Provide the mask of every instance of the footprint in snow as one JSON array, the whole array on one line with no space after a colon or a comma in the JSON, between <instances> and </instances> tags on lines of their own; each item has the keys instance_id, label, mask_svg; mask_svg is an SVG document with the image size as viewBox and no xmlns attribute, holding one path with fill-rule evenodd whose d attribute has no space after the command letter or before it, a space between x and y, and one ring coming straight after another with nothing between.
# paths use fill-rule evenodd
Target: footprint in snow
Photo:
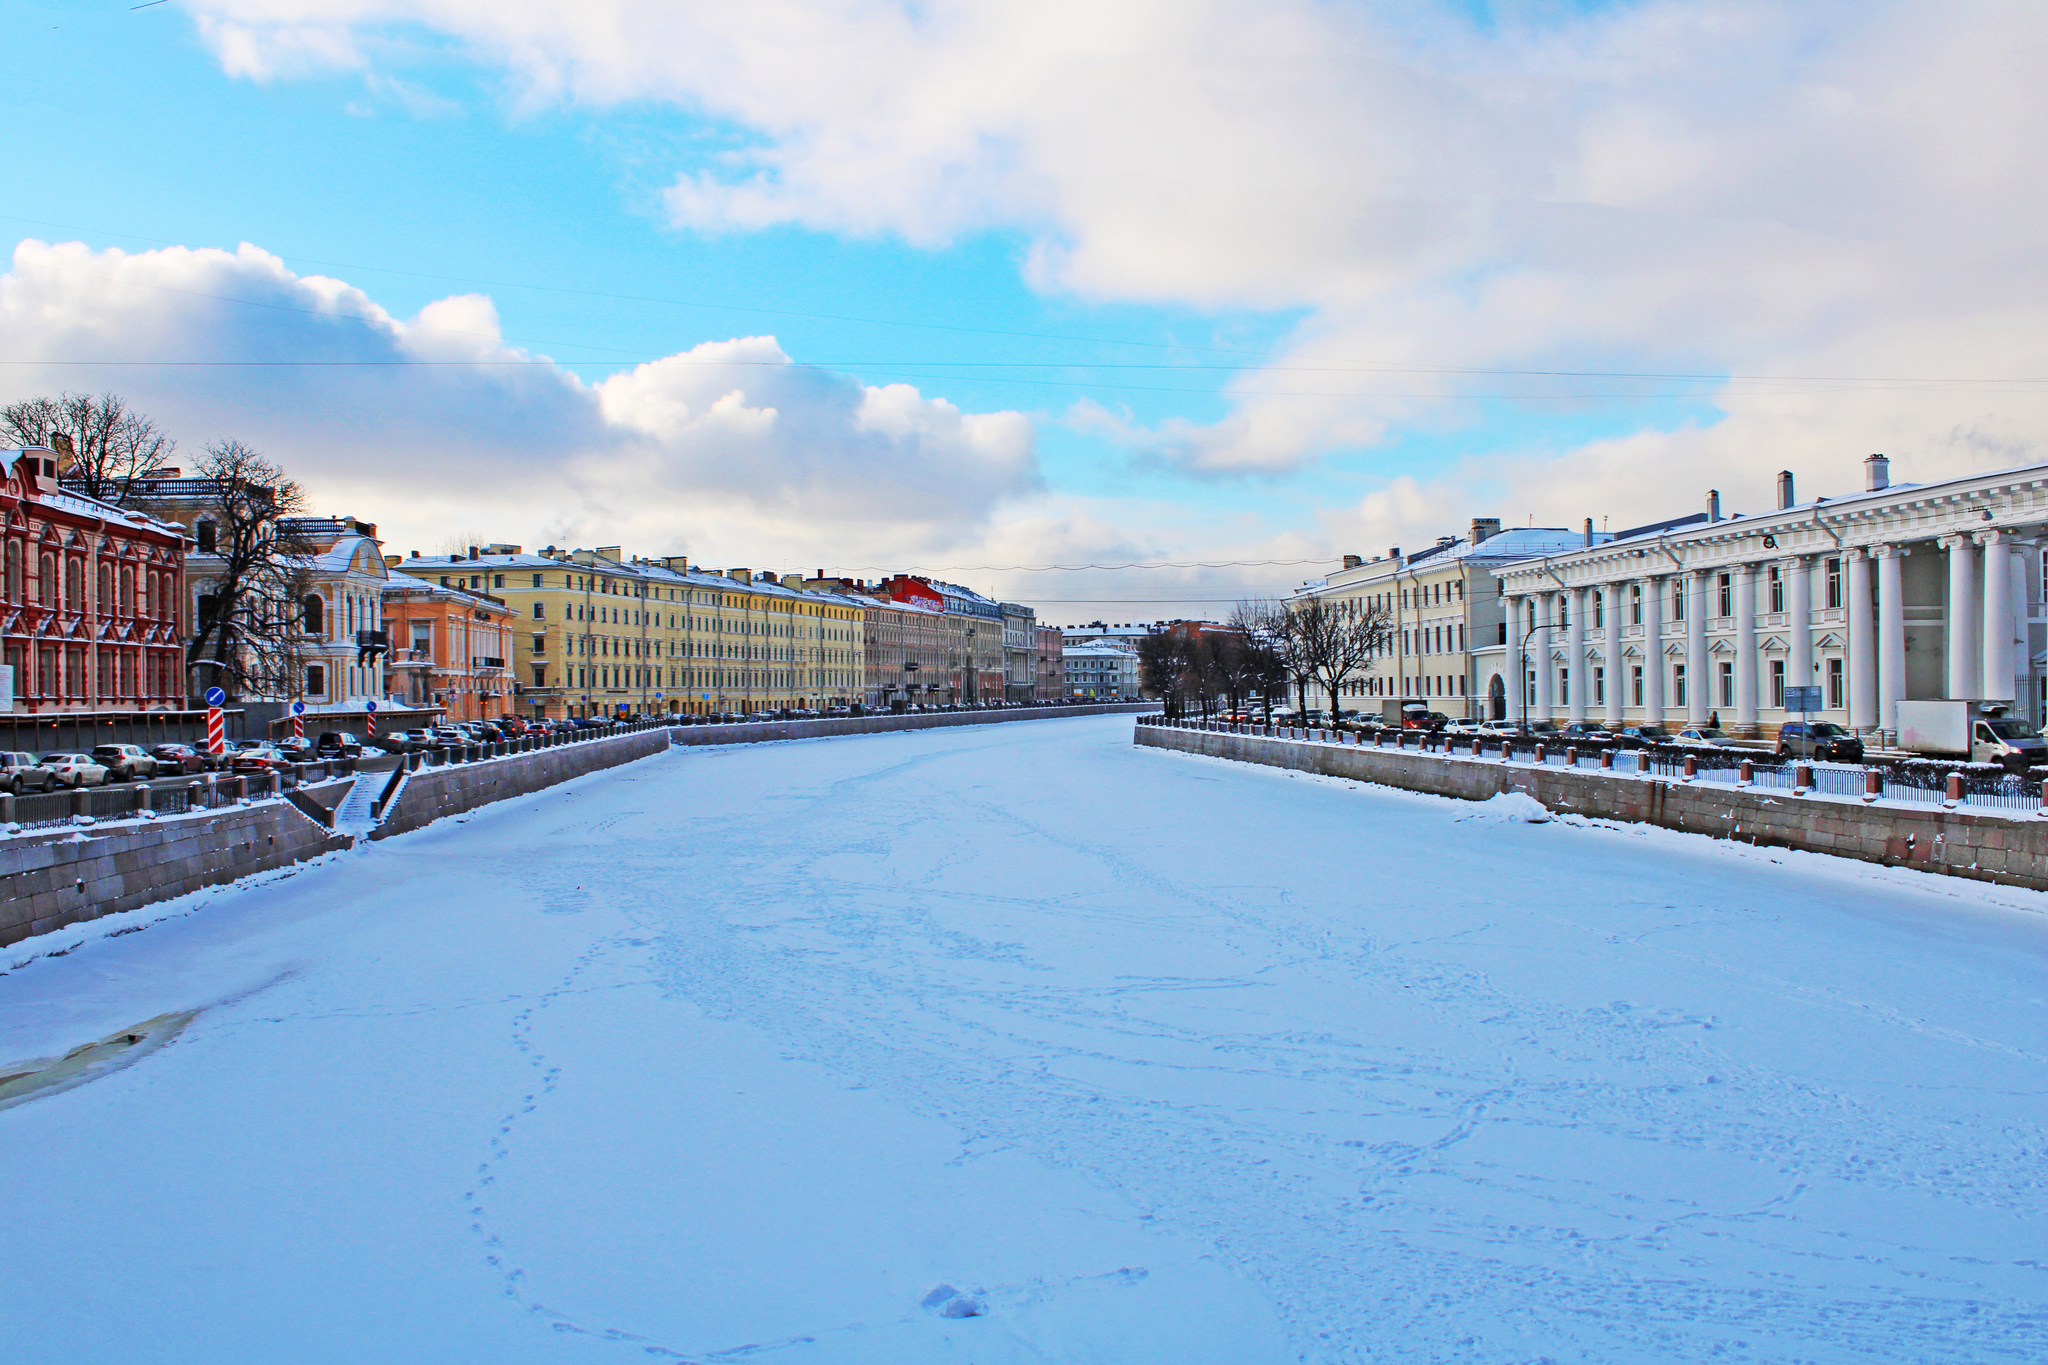
<instances>
[{"instance_id":1,"label":"footprint in snow","mask_svg":"<svg viewBox=\"0 0 2048 1365\"><path fill-rule=\"evenodd\" d=\"M985 1315L985 1305L976 1297L965 1294L948 1284L940 1284L927 1293L920 1302L922 1307L944 1318L960 1319Z\"/></svg>"}]
</instances>

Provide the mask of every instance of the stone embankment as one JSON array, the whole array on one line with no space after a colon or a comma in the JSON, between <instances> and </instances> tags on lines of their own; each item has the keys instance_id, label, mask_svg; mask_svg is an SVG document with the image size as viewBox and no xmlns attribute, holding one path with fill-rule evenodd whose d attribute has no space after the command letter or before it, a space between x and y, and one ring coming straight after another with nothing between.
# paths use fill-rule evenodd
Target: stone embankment
<instances>
[{"instance_id":1,"label":"stone embankment","mask_svg":"<svg viewBox=\"0 0 2048 1365\"><path fill-rule=\"evenodd\" d=\"M673 743L688 747L851 735L1108 714L1135 714L1151 709L1157 704L1140 702L1007 708L993 711L940 712L681 726L672 729Z\"/></svg>"},{"instance_id":2,"label":"stone embankment","mask_svg":"<svg viewBox=\"0 0 2048 1365\"><path fill-rule=\"evenodd\" d=\"M1472 801L1511 791L1523 792L1553 811L1640 823L1755 844L1815 852L2048 891L2048 817L2027 809L1964 811L1948 803L1913 805L1855 795L1729 785L1676 777L1539 763L1530 758L1380 747L1330 732L1299 730L1252 734L1270 727L1234 726L1213 722L1160 722L1148 717L1135 727L1135 744L1339 777Z\"/></svg>"}]
</instances>

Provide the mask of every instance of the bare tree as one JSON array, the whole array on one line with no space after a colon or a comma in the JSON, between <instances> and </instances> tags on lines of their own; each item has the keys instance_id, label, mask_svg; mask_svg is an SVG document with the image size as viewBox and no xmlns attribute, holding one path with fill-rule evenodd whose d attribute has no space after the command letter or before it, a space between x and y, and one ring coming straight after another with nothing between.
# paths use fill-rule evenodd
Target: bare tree
<instances>
[{"instance_id":1,"label":"bare tree","mask_svg":"<svg viewBox=\"0 0 2048 1365\"><path fill-rule=\"evenodd\" d=\"M1194 651L1190 637L1176 632L1162 631L1145 636L1138 644L1141 688L1160 695L1168 718L1176 718L1182 715L1186 702L1196 691Z\"/></svg>"},{"instance_id":2,"label":"bare tree","mask_svg":"<svg viewBox=\"0 0 2048 1365\"><path fill-rule=\"evenodd\" d=\"M1306 651L1313 661L1313 672L1328 694L1332 719L1339 711L1342 685L1353 673L1369 671L1372 658L1384 652L1392 631L1392 615L1384 606L1368 606L1356 599L1330 600L1315 598L1296 610L1300 630L1314 637L1312 646Z\"/></svg>"},{"instance_id":3,"label":"bare tree","mask_svg":"<svg viewBox=\"0 0 2048 1365\"><path fill-rule=\"evenodd\" d=\"M225 440L210 444L195 473L207 485L205 508L215 524L214 562L193 561L200 581L199 611L187 655L195 691L218 684L234 699L292 696L298 689L303 663L305 597L309 590L310 547L285 519L304 510L304 492L277 465L241 441Z\"/></svg>"},{"instance_id":4,"label":"bare tree","mask_svg":"<svg viewBox=\"0 0 2048 1365\"><path fill-rule=\"evenodd\" d=\"M1234 662L1239 684L1246 696L1257 695L1262 703L1266 722L1270 723L1274 694L1285 694L1289 676L1286 659L1286 618L1284 610L1273 602L1264 600L1242 600L1236 604L1229 624L1243 642Z\"/></svg>"},{"instance_id":5,"label":"bare tree","mask_svg":"<svg viewBox=\"0 0 2048 1365\"><path fill-rule=\"evenodd\" d=\"M23 400L0 408L0 433L16 444L47 446L61 455L60 474L64 483L95 498L122 506L130 505L137 481L162 477L177 443L145 415L130 409L121 397L110 392L96 396L66 392L55 398L44 396Z\"/></svg>"}]
</instances>

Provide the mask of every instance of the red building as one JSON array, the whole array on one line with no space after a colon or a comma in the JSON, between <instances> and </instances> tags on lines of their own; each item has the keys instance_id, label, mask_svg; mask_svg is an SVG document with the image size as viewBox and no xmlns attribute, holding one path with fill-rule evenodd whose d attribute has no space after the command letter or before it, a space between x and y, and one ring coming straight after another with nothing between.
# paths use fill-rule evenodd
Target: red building
<instances>
[{"instance_id":1,"label":"red building","mask_svg":"<svg viewBox=\"0 0 2048 1365\"><path fill-rule=\"evenodd\" d=\"M181 622L185 538L177 527L59 487L57 454L33 446L16 452L0 490L0 513L4 519L4 581L0 581L0 650L13 673L14 713L19 716L183 710L185 687Z\"/></svg>"}]
</instances>

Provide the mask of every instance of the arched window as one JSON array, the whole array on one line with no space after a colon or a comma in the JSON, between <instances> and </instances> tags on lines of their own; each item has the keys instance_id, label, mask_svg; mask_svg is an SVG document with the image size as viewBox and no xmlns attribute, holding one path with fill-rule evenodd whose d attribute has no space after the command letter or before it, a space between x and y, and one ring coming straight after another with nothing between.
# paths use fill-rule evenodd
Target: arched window
<instances>
[{"instance_id":1,"label":"arched window","mask_svg":"<svg viewBox=\"0 0 2048 1365\"><path fill-rule=\"evenodd\" d=\"M23 562L22 547L20 541L8 540L5 550L5 591L8 600L18 604L24 600Z\"/></svg>"},{"instance_id":2,"label":"arched window","mask_svg":"<svg viewBox=\"0 0 2048 1365\"><path fill-rule=\"evenodd\" d=\"M81 611L84 607L84 575L82 561L75 557L67 556L65 570L65 604L68 610Z\"/></svg>"},{"instance_id":3,"label":"arched window","mask_svg":"<svg viewBox=\"0 0 2048 1365\"><path fill-rule=\"evenodd\" d=\"M307 632L314 635L324 635L324 600L318 593L307 595L304 601L304 627Z\"/></svg>"},{"instance_id":4,"label":"arched window","mask_svg":"<svg viewBox=\"0 0 2048 1365\"><path fill-rule=\"evenodd\" d=\"M98 573L98 590L97 609L103 613L111 612L113 606L112 571L111 566L101 564Z\"/></svg>"},{"instance_id":5,"label":"arched window","mask_svg":"<svg viewBox=\"0 0 2048 1365\"><path fill-rule=\"evenodd\" d=\"M135 612L135 573L133 569L124 567L120 572L119 595L119 611L124 616L133 616Z\"/></svg>"},{"instance_id":6,"label":"arched window","mask_svg":"<svg viewBox=\"0 0 2048 1365\"><path fill-rule=\"evenodd\" d=\"M39 587L39 599L41 604L47 608L54 609L58 602L58 573L55 555L46 554L42 557Z\"/></svg>"}]
</instances>

